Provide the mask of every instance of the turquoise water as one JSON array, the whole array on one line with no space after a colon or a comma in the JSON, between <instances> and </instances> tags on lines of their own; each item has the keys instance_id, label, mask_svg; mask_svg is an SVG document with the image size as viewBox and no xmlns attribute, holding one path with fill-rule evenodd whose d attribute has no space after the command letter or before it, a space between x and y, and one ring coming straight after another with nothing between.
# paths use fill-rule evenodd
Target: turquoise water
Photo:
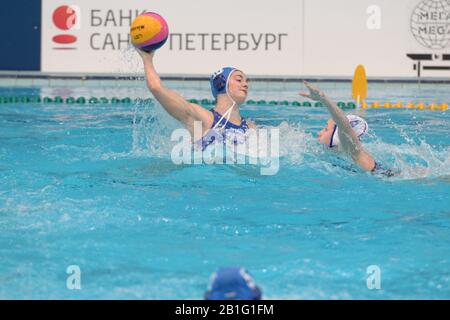
<instances>
[{"instance_id":1,"label":"turquoise water","mask_svg":"<svg viewBox=\"0 0 450 320\"><path fill-rule=\"evenodd\" d=\"M368 110L359 112L368 120L371 133L364 141L368 150L387 166L400 170L400 176L388 179L361 172L318 145L315 134L326 123L326 109L285 106L243 106L242 113L263 127L280 129L280 171L274 176L261 176L257 165L174 165L170 158L172 130L181 127L155 103L96 105L0 104L0 298L25 299L201 299L213 271L222 266L244 266L251 272L267 299L450 299L450 205L450 112L415 110ZM25 87L2 86L0 95L121 96L150 97L141 82L109 84L100 82L90 87L74 83L54 81ZM374 84L369 86L370 101L450 102L449 86L429 85ZM253 83L249 99L295 100L300 88L298 84ZM181 92L188 98L210 98L206 82L170 82L169 86ZM325 83L320 86L337 100L349 101L350 84ZM366 268L375 264L381 269L381 290L368 290ZM66 268L77 264L81 270L81 290L68 290Z\"/></svg>"}]
</instances>

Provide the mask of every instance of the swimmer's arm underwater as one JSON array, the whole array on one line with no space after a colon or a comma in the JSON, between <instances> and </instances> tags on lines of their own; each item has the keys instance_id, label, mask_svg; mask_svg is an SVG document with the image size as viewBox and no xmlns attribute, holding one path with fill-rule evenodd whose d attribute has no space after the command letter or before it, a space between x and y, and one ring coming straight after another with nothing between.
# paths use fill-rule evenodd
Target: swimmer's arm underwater
<instances>
[{"instance_id":1,"label":"swimmer's arm underwater","mask_svg":"<svg viewBox=\"0 0 450 320\"><path fill-rule=\"evenodd\" d=\"M344 112L328 97L320 90L312 86L306 81L304 83L309 90L309 94L301 93L302 96L309 98L313 100L322 102L328 109L333 120L339 129L338 133L342 149L351 155L352 159L363 169L367 171L372 171L375 166L375 160L363 147L351 126Z\"/></svg>"},{"instance_id":2,"label":"swimmer's arm underwater","mask_svg":"<svg viewBox=\"0 0 450 320\"><path fill-rule=\"evenodd\" d=\"M154 67L153 61L154 51L148 53L138 49L137 50L143 61L147 85L152 94L171 116L183 123L189 131L193 134L194 124L195 121L202 121L203 132L207 130L211 127L213 120L211 112L196 104L190 103L180 95L174 91L169 89L164 86L159 76Z\"/></svg>"}]
</instances>

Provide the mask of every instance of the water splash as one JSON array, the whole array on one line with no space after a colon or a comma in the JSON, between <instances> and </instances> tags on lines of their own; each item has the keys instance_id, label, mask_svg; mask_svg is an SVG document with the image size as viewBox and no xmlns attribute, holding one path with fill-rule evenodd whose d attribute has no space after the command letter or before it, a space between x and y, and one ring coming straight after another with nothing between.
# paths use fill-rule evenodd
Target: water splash
<instances>
[{"instance_id":1,"label":"water splash","mask_svg":"<svg viewBox=\"0 0 450 320\"><path fill-rule=\"evenodd\" d=\"M398 134L406 142L401 144L390 144L386 143L372 132L364 145L373 156L387 168L399 172L395 179L404 180L430 178L445 177L450 175L450 148L437 149L422 139L418 141L406 133L402 127L391 124ZM307 132L307 128L299 123L290 124L284 120L277 126L265 126L259 128L272 129L278 129L280 137L280 165L304 167L330 174L340 174L343 168L345 172L355 172L362 171L348 159L338 154L331 152L317 142L313 134ZM146 157L169 158L175 142L169 141L172 131L182 126L163 109L159 103L150 103L139 100L135 105L133 120L132 139L131 151L125 156L138 157Z\"/></svg>"},{"instance_id":2,"label":"water splash","mask_svg":"<svg viewBox=\"0 0 450 320\"><path fill-rule=\"evenodd\" d=\"M422 139L419 143L408 137L406 143L398 145L389 144L378 141L367 145L368 150L378 159L380 159L387 166L388 164L392 168L399 171L398 179L405 179L436 178L450 175L450 148L443 148L439 149L435 148Z\"/></svg>"},{"instance_id":3,"label":"water splash","mask_svg":"<svg viewBox=\"0 0 450 320\"><path fill-rule=\"evenodd\" d=\"M170 136L172 131L180 127L179 123L169 116L159 103L150 103L142 101L138 101L135 105L135 110L133 119L132 142L132 147L131 154L139 157L143 156L166 157L170 154L173 144L170 140Z\"/></svg>"}]
</instances>

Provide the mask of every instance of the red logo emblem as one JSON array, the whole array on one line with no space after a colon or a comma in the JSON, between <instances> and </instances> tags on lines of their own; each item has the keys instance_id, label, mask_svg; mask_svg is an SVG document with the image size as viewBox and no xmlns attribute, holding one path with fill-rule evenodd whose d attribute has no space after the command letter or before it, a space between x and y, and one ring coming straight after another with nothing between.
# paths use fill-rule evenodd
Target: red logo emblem
<instances>
[{"instance_id":1,"label":"red logo emblem","mask_svg":"<svg viewBox=\"0 0 450 320\"><path fill-rule=\"evenodd\" d=\"M79 23L77 11L73 6L63 5L55 9L52 16L53 24L59 29L65 31L74 29L77 25ZM59 34L52 38L53 42L61 45L65 45L74 43L77 41L77 37L75 35L67 34ZM63 47L54 49L74 49L76 48Z\"/></svg>"}]
</instances>

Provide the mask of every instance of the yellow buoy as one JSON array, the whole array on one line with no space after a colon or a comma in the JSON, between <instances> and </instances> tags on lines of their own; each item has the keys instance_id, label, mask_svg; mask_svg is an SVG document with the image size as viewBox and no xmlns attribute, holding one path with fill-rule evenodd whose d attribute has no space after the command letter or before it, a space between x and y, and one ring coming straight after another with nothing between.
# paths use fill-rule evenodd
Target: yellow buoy
<instances>
[{"instance_id":1,"label":"yellow buoy","mask_svg":"<svg viewBox=\"0 0 450 320\"><path fill-rule=\"evenodd\" d=\"M355 100L358 108L360 106L362 102L366 99L367 93L367 79L365 69L363 65L358 65L354 73L354 76L352 82L352 96Z\"/></svg>"},{"instance_id":2,"label":"yellow buoy","mask_svg":"<svg viewBox=\"0 0 450 320\"><path fill-rule=\"evenodd\" d=\"M431 110L438 110L439 106L437 104L433 103L431 104L427 107Z\"/></svg>"},{"instance_id":3,"label":"yellow buoy","mask_svg":"<svg viewBox=\"0 0 450 320\"><path fill-rule=\"evenodd\" d=\"M426 107L424 103L418 103L420 104L416 104L416 108L419 109L425 109L425 107Z\"/></svg>"}]
</instances>

